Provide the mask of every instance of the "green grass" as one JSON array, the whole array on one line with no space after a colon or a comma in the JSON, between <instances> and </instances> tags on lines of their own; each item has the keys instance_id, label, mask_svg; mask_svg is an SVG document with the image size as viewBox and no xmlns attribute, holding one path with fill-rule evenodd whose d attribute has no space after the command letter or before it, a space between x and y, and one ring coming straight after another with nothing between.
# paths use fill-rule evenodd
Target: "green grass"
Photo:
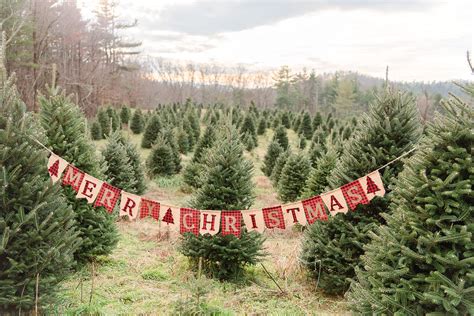
<instances>
[{"instance_id":1,"label":"green grass","mask_svg":"<svg viewBox=\"0 0 474 316\"><path fill-rule=\"evenodd\" d=\"M268 254L263 263L272 274L284 292L279 290L260 265L248 267L244 278L236 283L222 282L204 277L199 278L190 270L187 260L178 251L179 235L171 232L171 238L160 225L151 219L132 222L118 221L120 237L117 247L110 256L98 259L94 281L95 286L91 303L89 303L92 282L90 270L86 269L75 274L62 284L58 304L47 309L47 313L62 315L168 314L189 313L212 315L272 314L289 315L348 314L344 299L326 296L315 290L315 283L298 264L301 232L291 231L268 233L265 247ZM246 157L254 163L254 181L256 185L256 198L253 208L280 203L269 180L260 170L262 161L272 137L272 130L267 130L266 134L259 137L259 146L250 153L245 153ZM181 175L170 177L162 177L148 180L148 191L145 195L161 202L186 206L191 194L183 192L181 188L183 183ZM130 134L130 139L139 148L142 158L146 160L149 150L140 149L141 135ZM290 144L295 147L298 135L289 130ZM95 142L99 151L105 145L106 140ZM190 159L189 155L182 158L185 163Z\"/></svg>"}]
</instances>

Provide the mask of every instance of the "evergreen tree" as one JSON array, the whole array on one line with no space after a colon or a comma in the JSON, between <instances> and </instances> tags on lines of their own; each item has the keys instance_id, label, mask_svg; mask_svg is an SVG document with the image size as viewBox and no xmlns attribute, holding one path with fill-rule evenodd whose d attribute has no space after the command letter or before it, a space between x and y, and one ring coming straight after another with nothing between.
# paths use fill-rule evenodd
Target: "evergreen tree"
<instances>
[{"instance_id":1,"label":"evergreen tree","mask_svg":"<svg viewBox=\"0 0 474 316\"><path fill-rule=\"evenodd\" d=\"M144 193L146 189L146 186L141 158L138 150L136 146L122 136L120 140L122 144L125 148L126 153L132 169L135 181L135 186L132 188L130 188L130 193L138 194L139 195Z\"/></svg>"},{"instance_id":2,"label":"evergreen tree","mask_svg":"<svg viewBox=\"0 0 474 316\"><path fill-rule=\"evenodd\" d=\"M308 159L304 153L300 152L295 154L290 155L285 165L282 170L278 183L278 194L280 198L283 202L289 202L296 201L301 194L303 189L310 170L310 164Z\"/></svg>"},{"instance_id":3,"label":"evergreen tree","mask_svg":"<svg viewBox=\"0 0 474 316\"><path fill-rule=\"evenodd\" d=\"M182 168L181 163L181 158L177 141L175 133L173 129L169 128L165 129L162 134L165 140L172 150L172 156L175 168L174 173L178 173L180 172Z\"/></svg>"},{"instance_id":4,"label":"evergreen tree","mask_svg":"<svg viewBox=\"0 0 474 316\"><path fill-rule=\"evenodd\" d=\"M305 112L302 117L300 126L299 127L299 132L307 139L311 139L313 132L311 118L308 112Z\"/></svg>"},{"instance_id":5,"label":"evergreen tree","mask_svg":"<svg viewBox=\"0 0 474 316\"><path fill-rule=\"evenodd\" d=\"M104 138L110 135L111 129L111 120L109 116L106 111L101 108L101 110L100 108L97 115L97 119L101 127L102 133L102 138Z\"/></svg>"},{"instance_id":6,"label":"evergreen tree","mask_svg":"<svg viewBox=\"0 0 474 316\"><path fill-rule=\"evenodd\" d=\"M145 126L143 115L140 109L136 109L134 113L131 121L130 128L134 134L140 134L143 130L144 124Z\"/></svg>"},{"instance_id":7,"label":"evergreen tree","mask_svg":"<svg viewBox=\"0 0 474 316\"><path fill-rule=\"evenodd\" d=\"M46 145L55 153L81 170L97 178L102 178L99 162L95 154L95 149L86 135L85 119L79 108L74 104L63 94L58 93L58 89L53 89L49 98L41 96L39 101L41 106L40 117L41 123L46 135ZM69 186L65 186L62 190L75 213L77 225L80 231L80 236L83 241L75 256L80 265L93 261L99 256L110 254L116 245L118 238L117 230L115 224L115 218L103 208L96 209L84 199L76 199L76 192Z\"/></svg>"},{"instance_id":8,"label":"evergreen tree","mask_svg":"<svg viewBox=\"0 0 474 316\"><path fill-rule=\"evenodd\" d=\"M275 131L275 133L273 137L273 140L278 142L282 148L286 150L289 146L289 142L286 130L283 126L279 126Z\"/></svg>"},{"instance_id":9,"label":"evergreen tree","mask_svg":"<svg viewBox=\"0 0 474 316\"><path fill-rule=\"evenodd\" d=\"M299 149L304 150L306 148L307 144L306 138L302 137L299 137L298 146Z\"/></svg>"},{"instance_id":10,"label":"evergreen tree","mask_svg":"<svg viewBox=\"0 0 474 316\"><path fill-rule=\"evenodd\" d=\"M179 151L182 154L186 154L189 150L189 136L184 129L180 128L180 129L177 136L177 140Z\"/></svg>"},{"instance_id":11,"label":"evergreen tree","mask_svg":"<svg viewBox=\"0 0 474 316\"><path fill-rule=\"evenodd\" d=\"M155 113L149 120L144 132L141 144L142 148L151 148L152 146L155 142L159 134L162 129L162 124L160 118Z\"/></svg>"},{"instance_id":12,"label":"evergreen tree","mask_svg":"<svg viewBox=\"0 0 474 316\"><path fill-rule=\"evenodd\" d=\"M240 133L243 137L246 134L250 135L253 139L256 144L257 140L257 131L255 125L255 120L252 114L248 113L245 117L241 127L240 128Z\"/></svg>"},{"instance_id":13,"label":"evergreen tree","mask_svg":"<svg viewBox=\"0 0 474 316\"><path fill-rule=\"evenodd\" d=\"M418 140L420 136L420 126L414 99L402 93L386 92L379 98L377 103L371 106L365 118L365 124L358 129L347 143L328 179L331 188L336 188L350 181L365 175L397 157L412 147ZM320 288L326 293L342 293L346 291L350 280L355 274L354 268L360 264L360 256L363 252L362 245L368 242L368 235L371 229L382 221L379 213L386 210L388 197L373 199L369 205L359 205L356 209L345 214L338 214L327 221L314 223L312 229L307 231L302 252L302 262L310 269L314 269L315 260L321 260ZM386 187L402 168L402 163L398 161L384 169L383 178ZM317 278L318 270L312 270Z\"/></svg>"},{"instance_id":14,"label":"evergreen tree","mask_svg":"<svg viewBox=\"0 0 474 316\"><path fill-rule=\"evenodd\" d=\"M309 174L303 193L303 198L309 198L320 194L324 192L329 185L328 178L334 168L338 157L338 153L335 146L329 146L327 150L324 155L320 156L316 161L314 167Z\"/></svg>"},{"instance_id":15,"label":"evergreen tree","mask_svg":"<svg viewBox=\"0 0 474 316\"><path fill-rule=\"evenodd\" d=\"M285 128L289 129L290 127L290 120L288 111L283 111L283 112L281 116L281 123Z\"/></svg>"},{"instance_id":16,"label":"evergreen tree","mask_svg":"<svg viewBox=\"0 0 474 316\"><path fill-rule=\"evenodd\" d=\"M316 112L316 113L313 119L312 123L312 127L313 131L316 131L322 124L322 117L320 112Z\"/></svg>"},{"instance_id":17,"label":"evergreen tree","mask_svg":"<svg viewBox=\"0 0 474 316\"><path fill-rule=\"evenodd\" d=\"M474 138L472 133L474 118L473 108L474 86L464 88L471 99L468 105L456 97L452 97L445 105L445 117L438 116L428 127L426 131L427 136L421 143L417 152L407 162L404 169L399 175L394 187L390 212L382 215L386 220L386 225L378 227L371 235L371 242L365 245L365 253L362 258L362 264L357 270L356 281L352 282L348 297L351 309L360 314L425 315L433 314L444 315L467 315L473 313L474 299L472 295L474 263L473 245L474 227L472 184L474 180L472 156Z\"/></svg>"},{"instance_id":18,"label":"evergreen tree","mask_svg":"<svg viewBox=\"0 0 474 316\"><path fill-rule=\"evenodd\" d=\"M269 178L272 173L273 169L277 159L282 152L283 152L283 148L280 145L276 140L275 140L270 143L270 144L264 157L263 164L262 168L261 169L264 174Z\"/></svg>"},{"instance_id":19,"label":"evergreen tree","mask_svg":"<svg viewBox=\"0 0 474 316\"><path fill-rule=\"evenodd\" d=\"M2 62L0 97L0 177L1 196L0 223L0 315L31 314L35 303L35 294L39 296L38 305L40 309L52 299L59 289L59 282L64 279L74 263L74 253L81 243L74 219L74 212L60 193L60 186L50 184L50 180L47 176L45 152L34 143L31 138L37 138L43 141L41 128L36 124L34 117L26 112L26 107L19 97L12 79L5 80L6 72ZM38 291L35 289L38 280Z\"/></svg>"},{"instance_id":20,"label":"evergreen tree","mask_svg":"<svg viewBox=\"0 0 474 316\"><path fill-rule=\"evenodd\" d=\"M266 131L267 125L265 117L261 117L258 124L257 133L259 135L264 135Z\"/></svg>"},{"instance_id":21,"label":"evergreen tree","mask_svg":"<svg viewBox=\"0 0 474 316\"><path fill-rule=\"evenodd\" d=\"M128 126L130 119L131 111L129 107L125 106L124 105L121 109L120 115L120 119L123 124L127 124Z\"/></svg>"},{"instance_id":22,"label":"evergreen tree","mask_svg":"<svg viewBox=\"0 0 474 316\"><path fill-rule=\"evenodd\" d=\"M279 182L282 171L287 161L289 155L289 151L283 151L278 157L275 162L270 178L272 180L274 187L277 187Z\"/></svg>"},{"instance_id":23,"label":"evergreen tree","mask_svg":"<svg viewBox=\"0 0 474 316\"><path fill-rule=\"evenodd\" d=\"M115 109L111 107L108 107L106 111L108 116L111 123L111 132L117 131L117 130L121 129L121 123L120 118Z\"/></svg>"},{"instance_id":24,"label":"evergreen tree","mask_svg":"<svg viewBox=\"0 0 474 316\"><path fill-rule=\"evenodd\" d=\"M127 192L134 192L136 187L136 178L129 158L123 142L122 137L119 131L115 131L108 139L107 145L102 152L102 155L105 162L105 168L104 172L108 183Z\"/></svg>"},{"instance_id":25,"label":"evergreen tree","mask_svg":"<svg viewBox=\"0 0 474 316\"><path fill-rule=\"evenodd\" d=\"M200 125L199 118L194 108L190 106L190 110L186 111L188 112L186 117L189 125L192 131L195 142L199 139L200 133Z\"/></svg>"},{"instance_id":26,"label":"evergreen tree","mask_svg":"<svg viewBox=\"0 0 474 316\"><path fill-rule=\"evenodd\" d=\"M159 137L156 144L154 145L146 163L149 176L152 178L157 176L168 175L172 175L176 173L176 168L173 150L163 137Z\"/></svg>"},{"instance_id":27,"label":"evergreen tree","mask_svg":"<svg viewBox=\"0 0 474 316\"><path fill-rule=\"evenodd\" d=\"M94 140L99 140L103 138L103 134L102 132L101 125L96 121L94 121L91 126L91 131L90 129L91 137Z\"/></svg>"},{"instance_id":28,"label":"evergreen tree","mask_svg":"<svg viewBox=\"0 0 474 316\"><path fill-rule=\"evenodd\" d=\"M216 136L215 131L215 127L213 126L208 126L205 131L201 138L199 140L196 146L192 160L194 162L200 162L201 158L208 148L212 147L214 143Z\"/></svg>"},{"instance_id":29,"label":"evergreen tree","mask_svg":"<svg viewBox=\"0 0 474 316\"><path fill-rule=\"evenodd\" d=\"M252 181L252 164L243 157L243 151L236 131L231 125L223 127L229 130L229 134L225 132L208 153L205 159L205 163L207 171L202 186L198 189L193 198L193 207L200 209L233 210L246 209L250 207L254 199L254 185ZM245 266L257 263L263 254L262 249L264 238L256 232L248 232L244 229L241 233L241 237L237 238L233 235L202 235L196 236L190 233L185 234L180 249L181 253L190 258L196 267L200 257L202 260L204 270L213 276L222 279L234 279L241 275Z\"/></svg>"},{"instance_id":30,"label":"evergreen tree","mask_svg":"<svg viewBox=\"0 0 474 316\"><path fill-rule=\"evenodd\" d=\"M249 133L245 133L242 138L242 142L245 147L246 150L250 152L251 151L255 148L257 147L257 143L254 137Z\"/></svg>"}]
</instances>

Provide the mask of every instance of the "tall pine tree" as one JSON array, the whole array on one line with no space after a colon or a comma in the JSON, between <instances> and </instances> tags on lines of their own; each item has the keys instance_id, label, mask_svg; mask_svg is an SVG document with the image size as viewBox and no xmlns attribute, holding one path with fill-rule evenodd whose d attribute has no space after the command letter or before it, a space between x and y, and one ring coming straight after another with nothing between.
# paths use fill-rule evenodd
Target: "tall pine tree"
<instances>
[{"instance_id":1,"label":"tall pine tree","mask_svg":"<svg viewBox=\"0 0 474 316\"><path fill-rule=\"evenodd\" d=\"M418 114L414 99L406 94L395 92L386 92L380 96L375 104L371 106L364 120L365 124L359 128L345 145L335 166L328 178L330 187L335 188L363 176L387 163L413 147L420 137L420 126ZM327 293L342 293L346 291L350 280L355 274L354 268L361 264L360 257L363 252L362 245L368 242L368 234L372 228L383 221L379 214L387 209L388 197L374 199L367 205L359 205L354 211L330 217L328 221L314 223L314 228L307 230L301 257L303 263L318 277L318 269L314 269L315 262L321 260L320 288ZM398 161L384 169L382 177L387 188L390 182L402 169L402 163Z\"/></svg>"},{"instance_id":2,"label":"tall pine tree","mask_svg":"<svg viewBox=\"0 0 474 316\"><path fill-rule=\"evenodd\" d=\"M415 155L409 159L395 184L391 199L390 212L382 215L388 222L371 233L371 242L364 247L365 252L348 296L350 307L354 312L362 314L451 315L466 315L474 313L474 298L472 294L474 286L474 279L472 273L474 269L474 224L472 185L474 181L473 150L474 138L473 134L474 122L473 104L474 86L466 88L470 98L470 104L463 103L459 98L454 97L444 105L446 115L437 117L427 128L426 136Z\"/></svg>"},{"instance_id":3,"label":"tall pine tree","mask_svg":"<svg viewBox=\"0 0 474 316\"><path fill-rule=\"evenodd\" d=\"M67 161L81 170L97 178L102 178L103 175L93 147L86 131L85 119L79 108L68 99L63 93L59 93L58 89L53 88L50 97L41 96L39 101L41 106L40 119L46 135L46 144L53 152L62 157ZM107 213L104 208L96 209L84 199L76 199L76 192L69 186L65 186L63 191L75 212L77 223L83 243L75 254L76 260L81 264L95 260L97 256L110 254L118 240L118 236L114 217Z\"/></svg>"},{"instance_id":4,"label":"tall pine tree","mask_svg":"<svg viewBox=\"0 0 474 316\"><path fill-rule=\"evenodd\" d=\"M43 149L38 149L38 145L32 141L33 137L43 141L41 128L35 122L33 116L27 113L25 104L20 100L12 79L6 80L6 71L2 62L0 66L1 77L0 88L0 180L1 193L0 212L0 315L31 314L35 303L35 295L39 296L38 305L40 309L52 299L59 289L58 284L67 274L74 263L74 254L81 242L74 218L74 213L61 193L59 185L52 185L46 169L46 155Z\"/></svg>"},{"instance_id":5,"label":"tall pine tree","mask_svg":"<svg viewBox=\"0 0 474 316\"><path fill-rule=\"evenodd\" d=\"M192 206L198 209L231 210L249 209L254 199L254 185L252 181L252 164L243 157L243 151L237 131L229 124L223 127L223 134L208 153L205 159L207 170L202 186L198 189L193 198ZM203 259L204 269L211 275L220 279L233 279L239 277L243 272L243 267L258 262L262 254L263 237L256 232L248 232L244 229L241 233L241 237L237 238L233 235L202 235L196 236L190 233L185 234L180 250L184 255L190 258L196 266L200 258Z\"/></svg>"}]
</instances>

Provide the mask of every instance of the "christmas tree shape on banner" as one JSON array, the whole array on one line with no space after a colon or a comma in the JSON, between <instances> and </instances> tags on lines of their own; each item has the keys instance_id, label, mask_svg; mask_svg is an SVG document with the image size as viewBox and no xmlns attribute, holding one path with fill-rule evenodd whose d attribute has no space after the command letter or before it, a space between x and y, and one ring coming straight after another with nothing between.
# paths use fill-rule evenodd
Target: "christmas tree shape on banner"
<instances>
[{"instance_id":1,"label":"christmas tree shape on banner","mask_svg":"<svg viewBox=\"0 0 474 316\"><path fill-rule=\"evenodd\" d=\"M367 193L374 193L380 190L375 183L370 177L371 176L367 176L366 181L367 179Z\"/></svg>"},{"instance_id":2,"label":"christmas tree shape on banner","mask_svg":"<svg viewBox=\"0 0 474 316\"><path fill-rule=\"evenodd\" d=\"M166 212L164 217L163 217L162 221L168 224L176 224L174 223L174 219L173 217L171 208L168 208Z\"/></svg>"}]
</instances>

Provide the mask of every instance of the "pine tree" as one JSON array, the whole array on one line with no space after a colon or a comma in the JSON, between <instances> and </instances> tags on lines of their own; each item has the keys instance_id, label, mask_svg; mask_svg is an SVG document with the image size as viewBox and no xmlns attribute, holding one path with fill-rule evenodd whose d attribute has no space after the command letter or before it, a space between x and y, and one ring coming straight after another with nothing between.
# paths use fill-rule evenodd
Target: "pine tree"
<instances>
[{"instance_id":1,"label":"pine tree","mask_svg":"<svg viewBox=\"0 0 474 316\"><path fill-rule=\"evenodd\" d=\"M157 138L159 134L162 129L162 124L160 118L155 113L149 120L144 132L141 144L142 148L151 148L154 143L155 143Z\"/></svg>"},{"instance_id":2,"label":"pine tree","mask_svg":"<svg viewBox=\"0 0 474 316\"><path fill-rule=\"evenodd\" d=\"M310 169L310 164L308 159L303 152L299 152L289 156L287 161L285 165L282 170L280 177L278 181L278 194L280 198L283 202L289 202L296 201L301 194L308 176Z\"/></svg>"},{"instance_id":3,"label":"pine tree","mask_svg":"<svg viewBox=\"0 0 474 316\"><path fill-rule=\"evenodd\" d=\"M121 123L120 118L115 109L111 107L108 107L106 110L108 116L111 123L111 133L121 129Z\"/></svg>"},{"instance_id":4,"label":"pine tree","mask_svg":"<svg viewBox=\"0 0 474 316\"><path fill-rule=\"evenodd\" d=\"M282 152L283 152L283 148L280 145L276 140L275 140L270 143L270 144L264 157L263 164L262 168L261 169L264 174L268 177L271 175L277 159Z\"/></svg>"},{"instance_id":5,"label":"pine tree","mask_svg":"<svg viewBox=\"0 0 474 316\"><path fill-rule=\"evenodd\" d=\"M299 132L307 139L311 139L311 138L313 134L312 123L311 118L308 112L305 112L302 117L301 123L299 127Z\"/></svg>"},{"instance_id":6,"label":"pine tree","mask_svg":"<svg viewBox=\"0 0 474 316\"><path fill-rule=\"evenodd\" d=\"M277 187L279 182L282 171L287 161L289 155L289 151L283 151L278 157L275 162L270 178L272 180L274 187Z\"/></svg>"},{"instance_id":7,"label":"pine tree","mask_svg":"<svg viewBox=\"0 0 474 316\"><path fill-rule=\"evenodd\" d=\"M304 150L305 149L307 145L307 141L306 138L302 137L299 137L298 142L298 148L302 150Z\"/></svg>"},{"instance_id":8,"label":"pine tree","mask_svg":"<svg viewBox=\"0 0 474 316\"><path fill-rule=\"evenodd\" d=\"M213 126L208 126L205 131L201 138L199 140L196 146L192 160L194 162L200 162L201 160L202 155L206 152L207 149L213 146L216 136L215 131L215 127Z\"/></svg>"},{"instance_id":9,"label":"pine tree","mask_svg":"<svg viewBox=\"0 0 474 316\"><path fill-rule=\"evenodd\" d=\"M323 120L320 112L316 112L316 113L313 119L312 123L312 127L313 131L316 131L321 125Z\"/></svg>"},{"instance_id":10,"label":"pine tree","mask_svg":"<svg viewBox=\"0 0 474 316\"><path fill-rule=\"evenodd\" d=\"M127 124L128 126L130 119L131 111L129 107L125 106L124 105L121 109L120 114L120 119L123 124Z\"/></svg>"},{"instance_id":11,"label":"pine tree","mask_svg":"<svg viewBox=\"0 0 474 316\"><path fill-rule=\"evenodd\" d=\"M97 121L94 121L91 126L91 131L90 129L91 137L94 140L98 140L103 139L103 135L102 131L101 126Z\"/></svg>"},{"instance_id":12,"label":"pine tree","mask_svg":"<svg viewBox=\"0 0 474 316\"><path fill-rule=\"evenodd\" d=\"M41 106L40 117L41 124L46 133L46 145L55 153L81 170L97 178L102 178L102 172L92 144L87 137L85 119L77 106L62 94L58 93L58 89L53 89L49 98L41 96L39 101ZM98 256L110 254L117 244L118 236L114 218L103 208L96 209L84 199L76 199L76 193L69 185L62 190L75 213L77 225L80 231L80 236L83 241L81 246L75 254L75 258L80 265L95 260Z\"/></svg>"},{"instance_id":13,"label":"pine tree","mask_svg":"<svg viewBox=\"0 0 474 316\"><path fill-rule=\"evenodd\" d=\"M144 124L145 126L143 115L140 109L136 109L134 113L131 121L130 128L134 134L140 134L143 130Z\"/></svg>"},{"instance_id":14,"label":"pine tree","mask_svg":"<svg viewBox=\"0 0 474 316\"><path fill-rule=\"evenodd\" d=\"M267 125L265 117L262 117L259 121L257 131L257 135L264 135L266 131Z\"/></svg>"},{"instance_id":15,"label":"pine tree","mask_svg":"<svg viewBox=\"0 0 474 316\"><path fill-rule=\"evenodd\" d=\"M189 152L189 136L184 129L180 128L177 136L177 140L179 152L182 154L185 154Z\"/></svg>"},{"instance_id":16,"label":"pine tree","mask_svg":"<svg viewBox=\"0 0 474 316\"><path fill-rule=\"evenodd\" d=\"M129 158L125 147L123 143L122 137L119 131L115 131L108 139L107 145L102 152L102 155L105 162L105 168L104 172L108 183L125 191L133 193L136 187L136 178Z\"/></svg>"},{"instance_id":17,"label":"pine tree","mask_svg":"<svg viewBox=\"0 0 474 316\"><path fill-rule=\"evenodd\" d=\"M290 127L290 119L288 111L283 111L283 112L281 116L281 124L287 129L291 128Z\"/></svg>"},{"instance_id":18,"label":"pine tree","mask_svg":"<svg viewBox=\"0 0 474 316\"><path fill-rule=\"evenodd\" d=\"M146 185L144 176L143 167L141 159L140 154L136 146L122 136L120 139L120 141L124 147L132 169L135 181L135 186L132 188L130 188L130 193L138 194L139 195L144 193L146 189Z\"/></svg>"},{"instance_id":19,"label":"pine tree","mask_svg":"<svg viewBox=\"0 0 474 316\"><path fill-rule=\"evenodd\" d=\"M474 263L473 246L474 226L472 185L474 178L472 158L474 117L472 102L474 95L474 86L464 88L471 98L468 105L455 96L444 104L445 117L438 116L428 127L426 131L427 137L422 141L416 154L408 160L403 171L399 174L391 200L390 212L383 215L387 222L385 226L379 226L371 236L371 242L365 245L365 253L362 258L362 264L357 270L356 281L352 282L348 297L351 309L356 313L367 314L383 313L387 314L426 315L430 314L447 315L467 315L473 313L474 299L472 295Z\"/></svg>"},{"instance_id":20,"label":"pine tree","mask_svg":"<svg viewBox=\"0 0 474 316\"><path fill-rule=\"evenodd\" d=\"M110 135L111 129L111 120L109 116L106 111L101 108L101 110L100 108L97 115L97 119L101 127L102 133L102 138L105 138Z\"/></svg>"},{"instance_id":21,"label":"pine tree","mask_svg":"<svg viewBox=\"0 0 474 316\"><path fill-rule=\"evenodd\" d=\"M358 129L345 145L341 155L328 178L330 187L335 188L365 175L397 157L412 147L418 140L420 136L420 125L415 102L413 98L401 93L393 92L387 92L380 96L376 104L371 106L365 118L365 124ZM338 214L327 221L314 223L314 227L305 234L302 252L302 262L309 269L314 269L315 260L321 260L320 288L326 293L343 293L348 289L349 281L355 274L355 267L360 265L360 257L363 252L362 245L368 242L368 235L372 228L383 221L379 214L387 209L388 197L374 199L367 205L359 205L356 209L345 214ZM385 168L382 176L387 188L390 180L395 177L402 168L402 163L398 161ZM311 270L317 278L318 270Z\"/></svg>"},{"instance_id":22,"label":"pine tree","mask_svg":"<svg viewBox=\"0 0 474 316\"><path fill-rule=\"evenodd\" d=\"M172 156L175 168L174 173L178 173L180 172L182 168L181 163L181 158L177 141L174 129L169 128L165 128L167 129L164 129L162 135L167 143L170 147L172 151Z\"/></svg>"},{"instance_id":23,"label":"pine tree","mask_svg":"<svg viewBox=\"0 0 474 316\"><path fill-rule=\"evenodd\" d=\"M245 117L241 127L240 128L240 134L242 135L242 139L244 139L246 134L252 137L254 143L258 142L257 141L257 131L255 125L255 120L252 114L253 113L248 113Z\"/></svg>"},{"instance_id":24,"label":"pine tree","mask_svg":"<svg viewBox=\"0 0 474 316\"><path fill-rule=\"evenodd\" d=\"M45 153L31 138L36 138L43 142L42 132L32 115L26 113L26 107L19 97L12 77L6 81L6 70L1 62L0 67L1 76L0 101L0 180L1 193L0 224L0 314L7 315L32 313L35 302L35 294L39 295L38 305L40 309L53 299L58 290L60 281L65 278L70 269L74 264L74 253L81 243L74 219L74 213L63 196L58 185L51 185L47 174ZM38 280L38 292L35 288Z\"/></svg>"},{"instance_id":25,"label":"pine tree","mask_svg":"<svg viewBox=\"0 0 474 316\"><path fill-rule=\"evenodd\" d=\"M243 157L243 151L239 139L237 131L230 126L224 126L225 131L206 156L205 161L207 171L202 185L193 196L193 207L200 209L231 210L248 209L254 200L254 185L252 181L252 164ZM253 232L247 232L244 228L239 239L232 235L218 236L202 235L196 236L190 233L185 234L180 249L181 253L190 258L195 267L202 257L204 270L214 277L221 279L235 279L242 275L245 265L252 265L258 262L263 255L262 248L264 239L260 234Z\"/></svg>"},{"instance_id":26,"label":"pine tree","mask_svg":"<svg viewBox=\"0 0 474 316\"><path fill-rule=\"evenodd\" d=\"M159 137L156 144L154 145L146 163L148 174L151 178L158 176L167 175L172 175L176 173L176 168L173 150L163 137Z\"/></svg>"},{"instance_id":27,"label":"pine tree","mask_svg":"<svg viewBox=\"0 0 474 316\"><path fill-rule=\"evenodd\" d=\"M287 134L285 127L281 126L279 126L275 131L275 133L273 137L273 140L275 140L279 143L282 148L286 150L289 146L289 142Z\"/></svg>"},{"instance_id":28,"label":"pine tree","mask_svg":"<svg viewBox=\"0 0 474 316\"><path fill-rule=\"evenodd\" d=\"M257 145L256 141L254 138L250 133L247 133L243 135L243 137L242 142L245 147L245 150L249 151L249 152L258 146Z\"/></svg>"},{"instance_id":29,"label":"pine tree","mask_svg":"<svg viewBox=\"0 0 474 316\"><path fill-rule=\"evenodd\" d=\"M328 178L335 166L338 157L338 153L335 146L330 145L324 155L320 156L315 163L315 167L311 171L305 184L305 186L302 197L309 198L320 194L324 192L329 185Z\"/></svg>"}]
</instances>

